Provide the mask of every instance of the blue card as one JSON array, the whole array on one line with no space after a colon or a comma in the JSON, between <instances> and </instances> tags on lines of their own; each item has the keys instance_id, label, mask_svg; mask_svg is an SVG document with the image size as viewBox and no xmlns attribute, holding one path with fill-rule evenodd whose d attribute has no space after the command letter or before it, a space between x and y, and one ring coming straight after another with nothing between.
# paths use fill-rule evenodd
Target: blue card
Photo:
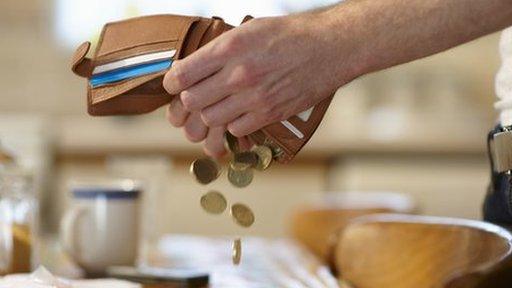
<instances>
[{"instance_id":1,"label":"blue card","mask_svg":"<svg viewBox=\"0 0 512 288\"><path fill-rule=\"evenodd\" d=\"M162 71L171 67L173 61L171 59L155 62L142 64L129 67L122 68L114 70L93 75L90 79L90 84L93 88L111 83L118 82L124 80L138 77Z\"/></svg>"}]
</instances>

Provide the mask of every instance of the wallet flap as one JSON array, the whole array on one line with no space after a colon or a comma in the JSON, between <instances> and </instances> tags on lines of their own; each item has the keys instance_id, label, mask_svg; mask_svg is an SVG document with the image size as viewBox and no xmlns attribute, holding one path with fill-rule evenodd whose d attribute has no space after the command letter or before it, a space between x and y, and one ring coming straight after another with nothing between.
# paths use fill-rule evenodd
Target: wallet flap
<instances>
[{"instance_id":1,"label":"wallet flap","mask_svg":"<svg viewBox=\"0 0 512 288\"><path fill-rule=\"evenodd\" d=\"M169 15L154 15L152 16L143 16L115 22L107 23L104 27L101 34L98 46L95 53L95 60L100 60L112 54L127 50L134 49L138 47L151 45L156 46L160 43L175 42L175 49L180 50L183 40L186 36L189 29L192 24L200 19L200 17ZM131 52L131 57L135 54Z\"/></svg>"},{"instance_id":2,"label":"wallet flap","mask_svg":"<svg viewBox=\"0 0 512 288\"><path fill-rule=\"evenodd\" d=\"M89 42L84 42L77 48L73 56L72 61L72 71L77 75L84 77L90 77L93 67L91 59L85 57L90 49L91 43Z\"/></svg>"}]
</instances>

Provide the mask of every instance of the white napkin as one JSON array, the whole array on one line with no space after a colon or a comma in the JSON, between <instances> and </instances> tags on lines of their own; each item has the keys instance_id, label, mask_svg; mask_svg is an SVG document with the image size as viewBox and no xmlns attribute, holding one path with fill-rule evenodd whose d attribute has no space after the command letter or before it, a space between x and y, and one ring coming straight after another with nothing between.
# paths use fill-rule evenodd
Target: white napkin
<instances>
[{"instance_id":1,"label":"white napkin","mask_svg":"<svg viewBox=\"0 0 512 288\"><path fill-rule=\"evenodd\" d=\"M502 125L512 125L512 28L508 28L503 31L500 42L500 52L502 60L502 65L496 76L495 83L496 94L499 100L494 104L495 108L501 111L500 118Z\"/></svg>"},{"instance_id":2,"label":"white napkin","mask_svg":"<svg viewBox=\"0 0 512 288\"><path fill-rule=\"evenodd\" d=\"M141 288L142 286L138 284L126 281L111 279L85 280L68 280L57 277L52 274L44 267L40 267L31 274L18 274L10 275L0 278L0 288Z\"/></svg>"},{"instance_id":3,"label":"white napkin","mask_svg":"<svg viewBox=\"0 0 512 288\"><path fill-rule=\"evenodd\" d=\"M503 60L512 57L512 27L504 30L503 30L500 41L499 46L500 44L500 53Z\"/></svg>"},{"instance_id":4,"label":"white napkin","mask_svg":"<svg viewBox=\"0 0 512 288\"><path fill-rule=\"evenodd\" d=\"M502 60L502 65L497 75L496 80L496 91L497 95L501 100L508 99L512 98L512 34L512 28L508 28L503 31L501 36L500 43L500 52Z\"/></svg>"}]
</instances>

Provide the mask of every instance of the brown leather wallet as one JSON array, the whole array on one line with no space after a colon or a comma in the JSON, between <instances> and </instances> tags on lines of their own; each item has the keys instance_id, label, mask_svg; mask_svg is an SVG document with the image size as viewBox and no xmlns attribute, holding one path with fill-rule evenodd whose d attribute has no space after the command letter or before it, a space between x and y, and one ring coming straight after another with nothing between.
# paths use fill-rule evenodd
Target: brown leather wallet
<instances>
[{"instance_id":1,"label":"brown leather wallet","mask_svg":"<svg viewBox=\"0 0 512 288\"><path fill-rule=\"evenodd\" d=\"M92 58L86 58L91 43L85 42L78 47L72 59L72 71L82 77L91 78L96 67L120 60L164 51L175 50L173 60L182 59L224 32L234 28L218 17L208 18L190 16L168 15L154 15L134 18L106 24L103 29L96 49ZM89 82L87 86L87 104L89 114L95 116L118 115L130 115L148 113L170 102L173 95L168 95L162 85L163 77L167 70L157 72L104 85L92 87ZM248 136L256 143L268 145L272 147L276 154L276 158L280 163L285 163L291 160L307 142L313 134L321 121L330 103L332 96L309 110L283 121L269 125ZM243 22L252 18L248 15Z\"/></svg>"}]
</instances>

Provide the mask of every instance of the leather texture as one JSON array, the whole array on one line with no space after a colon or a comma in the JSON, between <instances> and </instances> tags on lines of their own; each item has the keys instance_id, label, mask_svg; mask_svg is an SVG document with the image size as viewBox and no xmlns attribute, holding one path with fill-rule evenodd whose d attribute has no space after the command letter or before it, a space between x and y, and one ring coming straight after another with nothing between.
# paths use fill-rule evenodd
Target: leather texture
<instances>
[{"instance_id":1,"label":"leather texture","mask_svg":"<svg viewBox=\"0 0 512 288\"><path fill-rule=\"evenodd\" d=\"M87 57L91 45L88 41L78 47L72 59L71 68L74 73L85 78L90 78L93 70L96 66L126 58L140 55L174 49L176 53L173 59L182 59L223 33L233 28L218 17L208 18L190 16L168 15L150 15L106 24L103 29L97 46L92 58ZM95 116L122 115L131 115L148 113L170 102L173 96L168 94L162 86L163 77L166 71L162 71L93 88L87 84L87 104L89 114ZM330 103L332 96L315 106L311 115L306 122L295 115L286 121L302 133L300 137L280 122L272 124L254 133L250 137L256 144L264 144L272 146L277 153L276 158L279 162L286 163L293 159L314 133L321 121ZM247 16L243 22L249 21L253 17Z\"/></svg>"}]
</instances>

